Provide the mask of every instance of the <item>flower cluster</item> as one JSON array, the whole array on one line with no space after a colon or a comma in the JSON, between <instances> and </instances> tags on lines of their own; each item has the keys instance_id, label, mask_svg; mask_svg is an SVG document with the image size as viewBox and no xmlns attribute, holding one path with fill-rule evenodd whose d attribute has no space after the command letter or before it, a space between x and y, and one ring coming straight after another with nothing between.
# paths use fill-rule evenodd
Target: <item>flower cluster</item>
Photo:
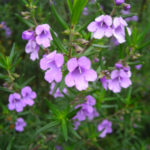
<instances>
[{"instance_id":1,"label":"flower cluster","mask_svg":"<svg viewBox=\"0 0 150 150\"><path fill-rule=\"evenodd\" d=\"M11 36L12 32L9 27L8 27L4 21L3 20L0 24L0 28L2 28L5 32L5 34L7 38Z\"/></svg>"},{"instance_id":2,"label":"flower cluster","mask_svg":"<svg viewBox=\"0 0 150 150\"><path fill-rule=\"evenodd\" d=\"M108 132L109 134L112 133L112 122L108 120L104 119L106 120L104 120L99 124L97 128L99 129L97 130L101 132L99 135L99 137L104 138Z\"/></svg>"},{"instance_id":3,"label":"flower cluster","mask_svg":"<svg viewBox=\"0 0 150 150\"><path fill-rule=\"evenodd\" d=\"M65 82L68 87L72 87L74 86L80 91L84 90L88 88L88 82L91 81L93 82L94 81L97 79L97 73L92 69L91 68L91 62L87 57L83 56L78 59L76 58L71 58L67 63L67 67L69 71L70 72L66 75L65 80Z\"/></svg>"},{"instance_id":4,"label":"flower cluster","mask_svg":"<svg viewBox=\"0 0 150 150\"><path fill-rule=\"evenodd\" d=\"M121 90L121 88L128 88L132 83L130 79L131 75L130 67L128 66L124 66L120 63L116 63L115 66L116 69L112 71L110 75L110 79L106 79L105 75L102 79L101 77L101 80L102 84L106 90L108 89L114 92L115 93L119 93Z\"/></svg>"},{"instance_id":5,"label":"flower cluster","mask_svg":"<svg viewBox=\"0 0 150 150\"><path fill-rule=\"evenodd\" d=\"M9 102L8 106L9 110L16 110L18 112L22 112L25 106L30 105L28 106L32 106L34 103L34 101L33 101L36 97L36 93L33 91L32 90L29 86L24 87L21 91L21 95L18 93L16 93L10 94L9 98Z\"/></svg>"},{"instance_id":6,"label":"flower cluster","mask_svg":"<svg viewBox=\"0 0 150 150\"><path fill-rule=\"evenodd\" d=\"M89 95L86 97L86 102L78 105L75 107L76 109L81 107L81 108L73 118L75 127L74 129L77 130L79 125L80 125L80 122L86 120L87 117L89 121L90 120L94 120L92 119L99 116L99 114L96 109L97 108L92 107L96 104L96 102L95 98Z\"/></svg>"},{"instance_id":7,"label":"flower cluster","mask_svg":"<svg viewBox=\"0 0 150 150\"><path fill-rule=\"evenodd\" d=\"M18 112L22 112L25 106L26 107L27 105L32 106L34 104L34 100L36 97L36 93L33 91L32 90L29 86L24 87L21 91L21 96L19 93L15 93L11 94L10 93L9 100L8 108L10 111L15 110ZM17 122L16 123L16 130L21 132L22 130L23 132L23 127L27 125L25 124L23 119L22 118L18 118Z\"/></svg>"},{"instance_id":8,"label":"flower cluster","mask_svg":"<svg viewBox=\"0 0 150 150\"><path fill-rule=\"evenodd\" d=\"M100 39L104 37L104 36L109 37L114 36L117 40L120 43L124 43L125 41L125 28L126 26L129 35L131 35L131 31L130 28L127 27L128 25L125 20L121 17L115 17L112 21L112 17L108 15L102 15L98 17L94 20L96 21L91 22L88 26L88 28L87 26L88 31L93 33L93 37L96 39Z\"/></svg>"},{"instance_id":9,"label":"flower cluster","mask_svg":"<svg viewBox=\"0 0 150 150\"><path fill-rule=\"evenodd\" d=\"M50 87L50 89L49 94L51 95L54 94L52 95L56 98L59 97L63 97L65 96L61 93L59 88L57 88L55 93L53 94L53 91L55 87L55 83L53 82ZM65 88L61 91L66 94L67 94L67 89Z\"/></svg>"},{"instance_id":10,"label":"flower cluster","mask_svg":"<svg viewBox=\"0 0 150 150\"><path fill-rule=\"evenodd\" d=\"M41 45L44 48L48 48L50 46L50 42L52 39L52 37L50 33L50 26L47 24L41 24L43 25L38 25L35 30L34 32L32 29L24 31L22 34L22 39L24 40L28 40L28 42L25 48L25 52L28 54L30 54L30 59L34 61L35 60L39 58L38 53Z\"/></svg>"},{"instance_id":11,"label":"flower cluster","mask_svg":"<svg viewBox=\"0 0 150 150\"><path fill-rule=\"evenodd\" d=\"M134 21L138 21L138 17L139 16L135 15L130 17L125 18L125 19L127 22ZM126 9L124 10L123 10L120 12L124 15L130 15L130 10Z\"/></svg>"},{"instance_id":12,"label":"flower cluster","mask_svg":"<svg viewBox=\"0 0 150 150\"><path fill-rule=\"evenodd\" d=\"M126 1L124 0L115 0L116 5L120 5L124 3Z\"/></svg>"},{"instance_id":13,"label":"flower cluster","mask_svg":"<svg viewBox=\"0 0 150 150\"><path fill-rule=\"evenodd\" d=\"M64 56L62 54L58 53L55 52L57 51L53 51L53 52L47 55L44 55L42 59L40 61L40 68L45 71L46 71L45 74L45 79L47 82L52 83L54 81L58 82L57 83L61 81L62 79L62 73L61 69L64 63Z\"/></svg>"},{"instance_id":14,"label":"flower cluster","mask_svg":"<svg viewBox=\"0 0 150 150\"><path fill-rule=\"evenodd\" d=\"M20 132L24 131L24 127L26 126L26 123L23 118L22 119L21 117L17 119L15 125L15 127L16 131Z\"/></svg>"}]
</instances>

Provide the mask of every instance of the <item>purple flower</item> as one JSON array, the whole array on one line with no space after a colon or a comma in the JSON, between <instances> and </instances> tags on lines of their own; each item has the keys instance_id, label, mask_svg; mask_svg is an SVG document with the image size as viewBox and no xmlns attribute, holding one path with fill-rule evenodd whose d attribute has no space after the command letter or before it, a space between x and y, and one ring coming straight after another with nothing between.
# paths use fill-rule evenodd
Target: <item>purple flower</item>
<instances>
[{"instance_id":1,"label":"purple flower","mask_svg":"<svg viewBox=\"0 0 150 150\"><path fill-rule=\"evenodd\" d=\"M34 38L34 31L30 30L27 30L23 32L22 35L22 39L25 40L30 40Z\"/></svg>"},{"instance_id":2,"label":"purple flower","mask_svg":"<svg viewBox=\"0 0 150 150\"><path fill-rule=\"evenodd\" d=\"M101 79L100 77L100 80L105 90L109 89L108 88L108 78L107 80L105 76L104 75Z\"/></svg>"},{"instance_id":3,"label":"purple flower","mask_svg":"<svg viewBox=\"0 0 150 150\"><path fill-rule=\"evenodd\" d=\"M8 27L4 21L2 21L0 25L1 25L3 30L5 30L5 34L7 38L11 36L12 32L10 28Z\"/></svg>"},{"instance_id":4,"label":"purple flower","mask_svg":"<svg viewBox=\"0 0 150 150\"><path fill-rule=\"evenodd\" d=\"M142 66L142 64L138 64L140 65L136 65L135 68L138 70L140 70Z\"/></svg>"},{"instance_id":5,"label":"purple flower","mask_svg":"<svg viewBox=\"0 0 150 150\"><path fill-rule=\"evenodd\" d=\"M93 5L96 1L97 0L91 0L91 2Z\"/></svg>"},{"instance_id":6,"label":"purple flower","mask_svg":"<svg viewBox=\"0 0 150 150\"><path fill-rule=\"evenodd\" d=\"M59 97L63 97L65 96L61 93L59 88L57 88L56 91L53 96L56 98ZM55 83L53 82L51 85L49 94L52 95L53 93L53 91L55 87ZM67 94L67 89L65 87L63 90L63 93Z\"/></svg>"},{"instance_id":7,"label":"purple flower","mask_svg":"<svg viewBox=\"0 0 150 150\"><path fill-rule=\"evenodd\" d=\"M124 0L115 0L116 5L120 5L126 1Z\"/></svg>"},{"instance_id":8,"label":"purple flower","mask_svg":"<svg viewBox=\"0 0 150 150\"><path fill-rule=\"evenodd\" d=\"M15 127L16 131L20 132L24 131L24 127L26 126L26 123L23 118L18 118L15 124Z\"/></svg>"},{"instance_id":9,"label":"purple flower","mask_svg":"<svg viewBox=\"0 0 150 150\"><path fill-rule=\"evenodd\" d=\"M131 6L132 5L128 4L124 3L124 10L127 10L125 11L130 10Z\"/></svg>"},{"instance_id":10,"label":"purple flower","mask_svg":"<svg viewBox=\"0 0 150 150\"><path fill-rule=\"evenodd\" d=\"M37 45L36 41L31 39L31 41L30 39L26 45L25 50L25 52L28 54L30 54L30 59L34 61L37 59L39 59L38 52L40 48L39 45Z\"/></svg>"},{"instance_id":11,"label":"purple flower","mask_svg":"<svg viewBox=\"0 0 150 150\"><path fill-rule=\"evenodd\" d=\"M74 130L77 130L80 125L80 121L75 121L74 124Z\"/></svg>"},{"instance_id":12,"label":"purple flower","mask_svg":"<svg viewBox=\"0 0 150 150\"><path fill-rule=\"evenodd\" d=\"M113 36L112 35L112 30L111 26L112 24L112 20L111 16L107 15L102 15L98 17L94 20L96 21L91 22L88 26L87 28L89 32L93 32L93 37L96 39L100 39L104 37L104 36L109 37Z\"/></svg>"},{"instance_id":13,"label":"purple flower","mask_svg":"<svg viewBox=\"0 0 150 150\"><path fill-rule=\"evenodd\" d=\"M128 88L132 83L130 79L131 76L131 72L129 67L123 67L119 69L119 68L116 69L111 72L111 78L108 82L108 88L114 92L115 93L117 93L121 91L121 88Z\"/></svg>"},{"instance_id":14,"label":"purple flower","mask_svg":"<svg viewBox=\"0 0 150 150\"><path fill-rule=\"evenodd\" d=\"M131 21L138 21L138 16L131 16L133 17L128 17L124 19L128 22Z\"/></svg>"},{"instance_id":15,"label":"purple flower","mask_svg":"<svg viewBox=\"0 0 150 150\"><path fill-rule=\"evenodd\" d=\"M24 87L21 91L22 99L26 107L26 105L32 106L34 104L34 100L36 97L36 93L33 91L32 90L29 86Z\"/></svg>"},{"instance_id":16,"label":"purple flower","mask_svg":"<svg viewBox=\"0 0 150 150\"><path fill-rule=\"evenodd\" d=\"M86 16L88 15L88 8L86 6L83 10L82 14Z\"/></svg>"},{"instance_id":17,"label":"purple flower","mask_svg":"<svg viewBox=\"0 0 150 150\"><path fill-rule=\"evenodd\" d=\"M8 27L6 27L5 30L5 34L7 38L11 36L12 32L10 28Z\"/></svg>"},{"instance_id":18,"label":"purple flower","mask_svg":"<svg viewBox=\"0 0 150 150\"><path fill-rule=\"evenodd\" d=\"M108 132L109 134L112 133L112 122L108 120L104 119L106 120L103 120L101 124L98 125L98 131L101 131L101 135L100 133L99 137L104 138Z\"/></svg>"},{"instance_id":19,"label":"purple flower","mask_svg":"<svg viewBox=\"0 0 150 150\"><path fill-rule=\"evenodd\" d=\"M20 94L16 93L12 94L10 94L9 99L8 109L12 111L13 110L17 110L15 111L19 112L23 111L24 105L24 103L22 99L21 98Z\"/></svg>"},{"instance_id":20,"label":"purple flower","mask_svg":"<svg viewBox=\"0 0 150 150\"><path fill-rule=\"evenodd\" d=\"M74 86L80 91L84 90L88 88L88 82L91 81L95 81L97 78L97 73L92 69L91 68L91 63L89 59L87 57L83 56L78 59L76 58L71 58L67 63L67 67L69 71L70 72L66 75L65 80L65 82L68 87L72 87Z\"/></svg>"},{"instance_id":21,"label":"purple flower","mask_svg":"<svg viewBox=\"0 0 150 150\"><path fill-rule=\"evenodd\" d=\"M96 102L95 98L89 95L86 97L86 101L87 100L85 103L77 105L75 108L77 109L77 108L81 107L81 109L77 112L76 116L74 116L73 120L75 121L74 123L75 127L74 129L76 130L80 124L80 122L86 120L84 119L88 118L88 120L93 120L94 117L98 117L99 115L99 113L95 110L97 109L93 107L96 103Z\"/></svg>"},{"instance_id":22,"label":"purple flower","mask_svg":"<svg viewBox=\"0 0 150 150\"><path fill-rule=\"evenodd\" d=\"M64 63L64 56L62 54L58 53L57 54L55 50L54 52L53 52L49 54L44 56L40 61L40 68L43 70L47 70L45 74L45 80L49 82L50 83L54 82L52 81L60 82L62 79L62 74L61 69Z\"/></svg>"},{"instance_id":23,"label":"purple flower","mask_svg":"<svg viewBox=\"0 0 150 150\"><path fill-rule=\"evenodd\" d=\"M127 29L129 35L131 35L131 31L129 27L128 29L126 21L121 17L115 17L113 21L113 33L114 37L118 40L119 43L124 43L125 41L125 27L127 27Z\"/></svg>"},{"instance_id":24,"label":"purple flower","mask_svg":"<svg viewBox=\"0 0 150 150\"><path fill-rule=\"evenodd\" d=\"M35 30L37 36L36 37L36 41L38 45L42 45L45 49L46 48L50 46L50 42L52 39L52 37L50 33L50 26L48 24L44 24L42 25L38 25Z\"/></svg>"},{"instance_id":25,"label":"purple flower","mask_svg":"<svg viewBox=\"0 0 150 150\"><path fill-rule=\"evenodd\" d=\"M123 15L127 15L130 14L130 10L121 10L121 12Z\"/></svg>"}]
</instances>

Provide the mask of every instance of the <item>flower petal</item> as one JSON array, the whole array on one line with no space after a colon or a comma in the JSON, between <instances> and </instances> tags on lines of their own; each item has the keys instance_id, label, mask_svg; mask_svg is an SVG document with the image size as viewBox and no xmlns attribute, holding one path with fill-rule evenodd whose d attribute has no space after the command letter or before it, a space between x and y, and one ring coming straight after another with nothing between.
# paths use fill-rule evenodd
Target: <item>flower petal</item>
<instances>
[{"instance_id":1,"label":"flower petal","mask_svg":"<svg viewBox=\"0 0 150 150\"><path fill-rule=\"evenodd\" d=\"M91 63L90 59L84 56L83 56L79 58L78 61L79 66L85 69L90 69L91 65Z\"/></svg>"},{"instance_id":2,"label":"flower petal","mask_svg":"<svg viewBox=\"0 0 150 150\"><path fill-rule=\"evenodd\" d=\"M97 78L97 73L93 70L91 69L89 70L84 73L85 77L86 80L89 81L95 81Z\"/></svg>"},{"instance_id":3,"label":"flower petal","mask_svg":"<svg viewBox=\"0 0 150 150\"><path fill-rule=\"evenodd\" d=\"M70 74L72 73L68 73L65 78L65 82L68 87L71 87L75 85L74 79L72 75Z\"/></svg>"},{"instance_id":4,"label":"flower petal","mask_svg":"<svg viewBox=\"0 0 150 150\"><path fill-rule=\"evenodd\" d=\"M78 65L77 59L75 58L71 58L67 63L67 67L69 71L70 72L74 71L74 70Z\"/></svg>"}]
</instances>

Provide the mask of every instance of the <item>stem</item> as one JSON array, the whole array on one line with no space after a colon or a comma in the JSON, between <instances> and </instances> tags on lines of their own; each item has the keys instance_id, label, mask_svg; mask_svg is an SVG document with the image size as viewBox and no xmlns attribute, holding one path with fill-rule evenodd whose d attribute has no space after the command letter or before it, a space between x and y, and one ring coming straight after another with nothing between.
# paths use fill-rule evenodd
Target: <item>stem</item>
<instances>
[{"instance_id":1,"label":"stem","mask_svg":"<svg viewBox=\"0 0 150 150\"><path fill-rule=\"evenodd\" d=\"M73 57L72 56L72 48L73 36L74 26L72 25L70 30L69 43L69 47L70 45L68 57L69 58Z\"/></svg>"},{"instance_id":2,"label":"stem","mask_svg":"<svg viewBox=\"0 0 150 150\"><path fill-rule=\"evenodd\" d=\"M114 15L116 11L116 7L115 6L110 14L110 16L113 16Z\"/></svg>"}]
</instances>

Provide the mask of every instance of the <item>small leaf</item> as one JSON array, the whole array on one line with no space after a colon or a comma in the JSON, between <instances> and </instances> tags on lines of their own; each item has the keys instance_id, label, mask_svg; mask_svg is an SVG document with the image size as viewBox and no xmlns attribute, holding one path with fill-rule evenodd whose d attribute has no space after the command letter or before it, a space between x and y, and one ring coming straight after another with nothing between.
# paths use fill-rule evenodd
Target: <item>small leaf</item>
<instances>
[{"instance_id":1,"label":"small leaf","mask_svg":"<svg viewBox=\"0 0 150 150\"><path fill-rule=\"evenodd\" d=\"M67 24L60 15L59 15L52 2L51 1L50 6L52 11L54 15L57 20L62 26L64 29L68 29L69 28Z\"/></svg>"},{"instance_id":2,"label":"small leaf","mask_svg":"<svg viewBox=\"0 0 150 150\"><path fill-rule=\"evenodd\" d=\"M62 122L62 129L65 140L66 142L68 139L68 131L67 127L66 120L63 119Z\"/></svg>"},{"instance_id":3,"label":"small leaf","mask_svg":"<svg viewBox=\"0 0 150 150\"><path fill-rule=\"evenodd\" d=\"M35 77L36 76L33 76L31 77L19 86L21 87L22 88L30 83Z\"/></svg>"},{"instance_id":4,"label":"small leaf","mask_svg":"<svg viewBox=\"0 0 150 150\"><path fill-rule=\"evenodd\" d=\"M70 119L72 119L81 108L80 106L79 108L75 109L69 113L67 114L67 118Z\"/></svg>"},{"instance_id":5,"label":"small leaf","mask_svg":"<svg viewBox=\"0 0 150 150\"><path fill-rule=\"evenodd\" d=\"M58 47L59 50L60 48L61 52L66 52L66 50L62 43L56 35L52 29L50 30L52 35L54 44Z\"/></svg>"},{"instance_id":6,"label":"small leaf","mask_svg":"<svg viewBox=\"0 0 150 150\"><path fill-rule=\"evenodd\" d=\"M71 133L79 139L81 139L80 135L76 132L77 131L73 129L72 125L71 124L69 127Z\"/></svg>"},{"instance_id":7,"label":"small leaf","mask_svg":"<svg viewBox=\"0 0 150 150\"><path fill-rule=\"evenodd\" d=\"M11 64L14 56L14 54L15 50L14 52L15 48L15 43L14 43L11 50L9 58Z\"/></svg>"},{"instance_id":8,"label":"small leaf","mask_svg":"<svg viewBox=\"0 0 150 150\"><path fill-rule=\"evenodd\" d=\"M73 7L72 2L71 0L67 0L68 7L71 14L72 14Z\"/></svg>"},{"instance_id":9,"label":"small leaf","mask_svg":"<svg viewBox=\"0 0 150 150\"><path fill-rule=\"evenodd\" d=\"M35 25L21 17L19 14L15 14L18 19L23 23L27 25L29 27L35 27L33 26Z\"/></svg>"},{"instance_id":10,"label":"small leaf","mask_svg":"<svg viewBox=\"0 0 150 150\"><path fill-rule=\"evenodd\" d=\"M73 8L71 20L72 20L72 24L74 24L74 25L78 23L80 17L83 10L83 9L88 2L88 0L74 0Z\"/></svg>"},{"instance_id":11,"label":"small leaf","mask_svg":"<svg viewBox=\"0 0 150 150\"><path fill-rule=\"evenodd\" d=\"M59 121L54 121L50 123L49 123L36 131L36 134L38 134L44 131L48 130L48 129L58 125L59 123Z\"/></svg>"}]
</instances>

